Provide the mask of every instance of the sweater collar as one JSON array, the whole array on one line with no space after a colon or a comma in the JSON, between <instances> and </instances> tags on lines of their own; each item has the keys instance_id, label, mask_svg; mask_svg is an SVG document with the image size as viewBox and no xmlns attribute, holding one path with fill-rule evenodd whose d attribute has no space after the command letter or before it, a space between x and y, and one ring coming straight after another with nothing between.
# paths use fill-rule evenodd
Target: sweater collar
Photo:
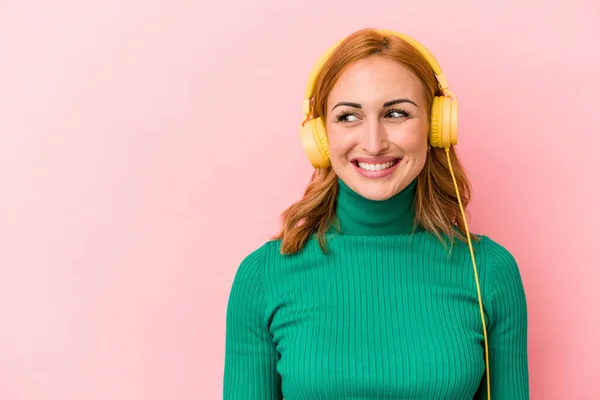
<instances>
[{"instance_id":1,"label":"sweater collar","mask_svg":"<svg viewBox=\"0 0 600 400\"><path fill-rule=\"evenodd\" d=\"M416 178L403 190L389 199L380 201L367 199L350 188L338 176L338 192L336 210L337 217L339 221L341 233L348 235L372 236L406 234L412 232L415 217L413 205L417 182Z\"/></svg>"}]
</instances>

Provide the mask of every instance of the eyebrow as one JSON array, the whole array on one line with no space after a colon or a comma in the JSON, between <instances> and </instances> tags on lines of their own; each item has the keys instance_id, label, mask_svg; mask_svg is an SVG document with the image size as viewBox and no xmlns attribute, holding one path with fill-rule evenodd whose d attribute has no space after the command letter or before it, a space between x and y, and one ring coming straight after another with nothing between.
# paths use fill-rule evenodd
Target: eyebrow
<instances>
[{"instance_id":1,"label":"eyebrow","mask_svg":"<svg viewBox=\"0 0 600 400\"><path fill-rule=\"evenodd\" d=\"M383 105L384 108L393 105L401 103L406 103L404 102L410 103L418 107L416 103L413 101L409 99L405 98L400 98L402 99L397 99L386 102ZM333 111L336 107L341 106L347 106L355 108L362 109L362 105L358 103L350 102L339 102L330 110Z\"/></svg>"}]
</instances>

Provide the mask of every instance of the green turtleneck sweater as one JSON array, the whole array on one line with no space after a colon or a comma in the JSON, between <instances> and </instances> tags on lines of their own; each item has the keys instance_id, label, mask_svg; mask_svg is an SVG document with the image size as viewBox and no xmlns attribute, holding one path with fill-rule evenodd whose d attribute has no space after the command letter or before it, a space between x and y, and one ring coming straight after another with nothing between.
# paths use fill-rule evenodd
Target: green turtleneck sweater
<instances>
[{"instance_id":1,"label":"green turtleneck sweater","mask_svg":"<svg viewBox=\"0 0 600 400\"><path fill-rule=\"evenodd\" d=\"M225 363L223 386L223 400L312 400L487 399L484 340L475 279L468 245L457 240L449 253L434 235L423 230L412 231L414 214L412 210L416 181L399 194L385 201L370 201L353 191L339 179L340 188L336 211L342 232L328 237L329 254L322 253L315 236L298 255L280 255L278 241L269 241L245 257L237 269L227 304ZM481 240L473 243L483 300L490 350L491 399L496 400L529 400L527 340L527 306L521 276L514 258L506 249L486 236L478 235Z\"/></svg>"}]
</instances>

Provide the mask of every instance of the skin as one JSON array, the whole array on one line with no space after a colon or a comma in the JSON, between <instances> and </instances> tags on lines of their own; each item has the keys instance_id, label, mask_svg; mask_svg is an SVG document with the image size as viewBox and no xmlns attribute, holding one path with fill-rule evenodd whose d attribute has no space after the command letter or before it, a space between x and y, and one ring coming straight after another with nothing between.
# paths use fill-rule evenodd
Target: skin
<instances>
[{"instance_id":1,"label":"skin","mask_svg":"<svg viewBox=\"0 0 600 400\"><path fill-rule=\"evenodd\" d=\"M426 160L428 148L428 132L429 128L424 87L415 74L402 64L377 56L372 56L354 63L345 70L330 93L327 102L327 117L326 122L332 167L337 176L353 190L364 197L373 200L385 200L397 194L407 187L422 170ZM367 162L387 161L391 158L400 160L391 173L383 177L366 177L361 174L355 162L357 157ZM398 99L408 99L416 104L405 101L384 107L384 103ZM357 104L351 105L339 105L348 102Z\"/></svg>"}]
</instances>

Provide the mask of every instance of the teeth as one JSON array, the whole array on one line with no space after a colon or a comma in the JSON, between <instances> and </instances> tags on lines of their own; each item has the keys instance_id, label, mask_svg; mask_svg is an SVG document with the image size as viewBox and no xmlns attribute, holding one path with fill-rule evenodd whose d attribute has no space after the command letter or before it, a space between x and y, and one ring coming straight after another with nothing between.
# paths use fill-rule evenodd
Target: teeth
<instances>
[{"instance_id":1,"label":"teeth","mask_svg":"<svg viewBox=\"0 0 600 400\"><path fill-rule=\"evenodd\" d=\"M395 161L391 161L393 162L389 162L381 164L374 164L359 162L358 164L360 168L369 171L377 171L388 168L392 166L397 162Z\"/></svg>"}]
</instances>

